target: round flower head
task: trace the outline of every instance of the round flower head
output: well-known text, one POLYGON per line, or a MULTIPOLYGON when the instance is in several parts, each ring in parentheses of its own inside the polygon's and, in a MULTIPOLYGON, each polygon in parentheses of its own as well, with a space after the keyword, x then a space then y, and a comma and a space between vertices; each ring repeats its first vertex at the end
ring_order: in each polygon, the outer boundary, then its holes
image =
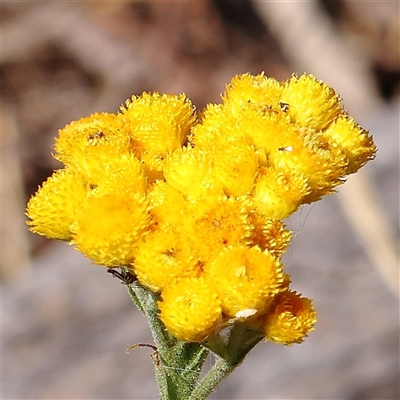
POLYGON ((235 125, 242 133, 248 142, 253 144, 256 149, 263 149, 267 155, 273 150, 280 148, 284 148, 294 144, 298 140, 298 128, 294 126, 286 112, 281 109, 276 109, 255 104, 248 104, 242 108, 241 114, 235 125))
POLYGON ((200 114, 199 117, 200 122, 191 128, 191 133, 188 138, 189 142, 192 146, 206 150, 215 148, 216 143, 224 143, 225 139, 222 133, 221 135, 222 129, 226 122, 226 114, 224 105, 220 104, 208 104, 200 114))
POLYGON ((80 251, 97 264, 108 266, 128 266, 133 262, 137 244, 150 225, 150 221, 147 201, 143 194, 127 190, 119 190, 109 191, 99 188, 93 191, 81 208, 73 227, 74 236, 72 242, 76 247, 80 251))
POLYGON ((191 199, 195 199, 210 193, 221 193, 222 189, 213 178, 211 174, 212 170, 212 162, 211 155, 207 152, 189 146, 175 151, 169 155, 164 171, 166 181, 173 187, 178 190, 184 195, 191 199))
POLYGON ((229 198, 220 196, 221 197, 214 197, 206 198, 192 204, 185 217, 182 222, 183 228, 186 232, 191 245, 202 261, 206 262, 212 259, 225 248, 231 245, 241 244, 248 244, 252 228, 248 217, 246 200, 242 199, 229 198))
POLYGON ((282 266, 277 259, 270 254, 265 252, 261 252, 258 248, 252 247, 242 246, 232 246, 221 252, 209 266, 206 266, 205 271, 213 285, 216 292, 221 300, 224 313, 228 316, 233 318, 243 310, 251 309, 256 310, 261 314, 266 311, 271 303, 274 296, 279 292, 283 279, 282 266))
POLYGON ((250 193, 252 189, 258 167, 257 155, 253 147, 243 140, 229 143, 224 148, 216 149, 213 159, 213 175, 223 188, 226 194, 233 196, 239 196, 250 193))
POLYGON ((231 112, 240 114, 242 107, 248 103, 255 103, 259 105, 267 105, 275 107, 279 105, 282 91, 282 86, 278 81, 273 78, 268 78, 262 73, 256 76, 247 73, 245 74, 235 76, 227 86, 223 97, 224 103, 233 111, 231 112))
POLYGON ((191 127, 193 126, 196 120, 196 116, 194 112, 194 108, 185 95, 163 95, 156 93, 144 93, 140 96, 134 96, 128 100, 121 107, 119 116, 130 133, 133 141, 138 147, 142 149, 142 154, 141 159, 146 163, 144 167, 147 173, 149 182, 154 182, 158 179, 163 179, 163 172, 165 161, 167 155, 184 144, 191 127))
POLYGON ((294 75, 286 83, 283 88, 281 101, 287 105, 287 112, 295 123, 310 129, 321 130, 326 128, 342 111, 342 105, 339 97, 332 88, 321 81, 317 80, 313 75, 304 75, 300 76, 294 75))
POLYGON ((112 158, 105 163, 96 170, 90 183, 92 187, 97 187, 120 190, 120 191, 127 190, 135 192, 145 193, 147 188, 147 181, 143 170, 142 163, 138 158, 131 154, 127 154, 117 158, 117 157, 112 158))
POLYGON ((162 300, 158 304, 160 312, 160 317, 169 332, 179 339, 188 342, 199 342, 203 341, 210 335, 215 334, 221 320, 222 314, 221 305, 213 287, 209 286, 207 282, 203 277, 197 278, 183 278, 178 280, 174 283, 165 287, 162 293, 162 300))
POLYGON ((354 173, 367 162, 375 157, 376 147, 371 136, 368 132, 359 126, 354 119, 342 113, 326 130, 325 133, 328 139, 331 138, 344 150, 348 160, 348 166, 347 173, 350 174, 354 173))
POLYGON ((268 218, 258 210, 250 210, 249 212, 250 222, 254 227, 251 233, 250 239, 253 246, 258 246, 262 251, 266 250, 279 259, 285 251, 289 244, 292 236, 291 231, 287 230, 284 225, 280 220, 268 218))
POLYGON ((191 276, 196 277, 201 274, 200 264, 198 258, 188 245, 187 240, 183 239, 181 234, 176 233, 171 226, 169 232, 164 225, 162 229, 148 234, 143 241, 139 244, 138 249, 135 254, 134 269, 140 283, 149 288, 154 292, 159 292, 172 282, 179 278, 191 276))
POLYGON ((264 153, 268 154, 272 149, 287 146, 293 142, 298 136, 298 128, 294 126, 289 117, 281 108, 276 109, 262 104, 249 103, 245 103, 241 108, 239 113, 234 114, 227 106, 219 105, 211 105, 206 108, 201 123, 197 125, 193 128, 190 140, 194 145, 215 154, 217 159, 217 154, 222 154, 228 151, 230 147, 241 147, 245 149, 251 147, 252 150, 256 152, 262 149, 264 153))
POLYGON ((74 171, 68 168, 64 168, 56 171, 53 175, 46 180, 36 194, 30 200, 27 206, 27 215, 31 220, 27 222, 32 232, 54 239, 58 239, 68 241, 72 239, 71 226, 75 220, 77 211, 85 201, 87 195, 90 191, 89 187, 85 184, 79 175, 74 171))
POLYGON ((318 200, 324 195, 332 193, 334 187, 343 183, 347 170, 348 161, 344 152, 337 143, 330 142, 323 133, 304 132, 303 143, 298 142, 291 146, 284 148, 279 148, 271 152, 269 156, 269 161, 270 165, 279 170, 286 170, 292 174, 301 175, 305 178, 310 191, 302 198, 302 203, 310 203, 318 200))
POLYGON ((59 131, 59 136, 56 140, 54 148, 56 152, 54 157, 66 165, 79 171, 89 183, 96 177, 98 169, 107 161, 125 154, 135 153, 137 149, 132 143, 129 134, 124 128, 121 122, 115 114, 104 113, 98 114, 97 113, 92 115, 70 123, 63 129, 59 131))
POLYGON ((196 119, 194 112, 194 108, 185 95, 163 95, 156 93, 144 93, 140 96, 134 96, 123 105, 120 110, 122 119, 127 125, 134 139, 146 150, 150 151, 154 154, 158 154, 165 155, 182 145, 185 141, 190 129, 194 124, 196 119))
POLYGON ((266 340, 270 340, 278 344, 290 345, 294 343, 301 343, 309 332, 313 330, 316 319, 316 313, 310 300, 301 296, 295 292, 285 291, 277 296, 271 308, 266 316, 263 327, 266 340))
POLYGON ((268 218, 277 219, 285 219, 297 210, 301 204, 305 196, 311 192, 306 178, 300 173, 281 168, 262 168, 256 182, 253 193, 253 203, 257 210, 262 213, 268 218))
POLYGON ((188 204, 181 192, 173 187, 168 183, 164 181, 158 181, 151 186, 147 197, 149 201, 150 212, 156 225, 161 226, 164 224, 175 226, 180 226, 185 216, 188 204))

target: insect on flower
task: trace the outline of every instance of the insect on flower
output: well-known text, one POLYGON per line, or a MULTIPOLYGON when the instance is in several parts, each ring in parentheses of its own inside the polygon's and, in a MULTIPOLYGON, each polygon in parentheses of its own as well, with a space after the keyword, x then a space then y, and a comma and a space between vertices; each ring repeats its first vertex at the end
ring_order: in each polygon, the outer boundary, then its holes
POLYGON ((129 285, 136 281, 137 279, 136 275, 126 270, 122 269, 120 270, 122 271, 118 271, 112 268, 108 268, 107 271, 109 273, 114 277, 120 279, 122 284, 129 285))
POLYGON ((288 112, 289 108, 289 104, 288 103, 280 102, 279 105, 281 108, 283 112, 288 112))
POLYGON ((285 147, 281 147, 277 149, 280 151, 286 151, 288 152, 293 151, 293 146, 287 146, 285 147))

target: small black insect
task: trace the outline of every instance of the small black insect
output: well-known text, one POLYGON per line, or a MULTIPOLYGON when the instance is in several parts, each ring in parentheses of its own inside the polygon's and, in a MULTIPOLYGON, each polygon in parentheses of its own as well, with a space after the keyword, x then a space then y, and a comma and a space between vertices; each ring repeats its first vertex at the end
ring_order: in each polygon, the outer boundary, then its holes
POLYGON ((281 108, 283 112, 288 112, 289 108, 289 104, 288 103, 280 102, 279 105, 281 108))
POLYGON ((284 147, 279 147, 278 150, 280 151, 284 151, 289 152, 293 151, 293 146, 288 146, 284 147))
POLYGON ((88 139, 89 141, 93 141, 103 139, 105 136, 104 132, 98 131, 90 134, 89 133, 88 139))
POLYGON ((122 284, 129 285, 136 281, 137 279, 136 275, 126 270, 122 269, 119 271, 112 268, 108 268, 107 271, 109 273, 114 277, 120 279, 122 284))

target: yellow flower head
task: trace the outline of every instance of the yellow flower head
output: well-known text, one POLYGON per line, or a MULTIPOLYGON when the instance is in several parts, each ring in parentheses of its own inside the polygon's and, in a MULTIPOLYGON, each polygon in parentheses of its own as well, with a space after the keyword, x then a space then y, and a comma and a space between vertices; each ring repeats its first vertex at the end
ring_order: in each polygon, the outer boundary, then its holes
POLYGON ((70 123, 63 129, 59 130, 59 136, 56 140, 54 148, 56 152, 54 158, 60 161, 67 166, 76 169, 89 183, 96 178, 98 169, 111 159, 118 157, 125 154, 134 154, 139 150, 132 143, 129 134, 124 128, 121 122, 115 114, 103 113, 96 113, 92 115, 70 123))
POLYGON ((93 188, 99 187, 109 189, 115 189, 121 191, 126 190, 136 192, 145 193, 147 189, 147 180, 143 168, 142 162, 136 157, 134 155, 128 154, 117 158, 117 157, 112 158, 102 165, 97 168, 90 183, 93 188))
POLYGON ((263 149, 267 155, 272 151, 281 148, 292 146, 298 141, 299 132, 299 128, 294 125, 290 120, 289 116, 281 109, 274 109, 267 107, 260 107, 259 105, 249 104, 243 108, 239 121, 239 126, 242 133, 251 144, 258 150, 263 149))
POLYGON ((270 254, 262 251, 255 247, 250 248, 243 245, 229 247, 219 254, 211 264, 206 266, 205 271, 208 275, 214 289, 218 295, 222 303, 222 309, 227 316, 233 318, 243 310, 253 309, 261 314, 266 311, 271 303, 273 298, 279 291, 283 281, 283 277, 282 266, 277 259, 270 254))
POLYGON ((266 77, 263 72, 256 76, 245 74, 235 76, 227 86, 223 98, 224 102, 232 111, 232 113, 240 115, 242 107, 249 103, 265 106, 279 107, 279 103, 281 98, 283 87, 278 81, 273 78, 266 77))
POLYGON ((254 188, 253 195, 253 199, 254 205, 258 211, 264 214, 267 218, 278 219, 285 219, 299 208, 305 196, 310 193, 308 182, 304 175, 294 170, 279 168, 264 168, 261 169, 254 188))
POLYGON ((222 193, 222 188, 212 176, 212 160, 210 154, 200 149, 194 148, 189 146, 175 151, 169 155, 164 171, 166 181, 173 187, 189 198, 194 199, 212 193, 222 193))
POLYGON ((135 254, 134 270, 140 282, 154 292, 159 292, 172 282, 179 278, 192 276, 193 277, 199 276, 201 272, 200 263, 196 255, 189 246, 187 240, 171 228, 167 232, 164 225, 162 229, 148 234, 142 242, 138 245, 138 249, 135 254))
POLYGON ((213 159, 213 175, 215 179, 223 188, 225 193, 232 196, 238 196, 251 193, 258 168, 258 158, 254 148, 243 140, 229 143, 223 148, 216 148, 213 159))
POLYGON ((97 264, 107 266, 128 266, 133 262, 138 243, 150 225, 150 220, 147 201, 144 195, 135 191, 123 190, 108 191, 99 189, 92 192, 77 214, 73 228, 73 238, 72 243, 76 245, 76 248, 97 264))
POLYGON ((295 74, 287 81, 283 88, 281 99, 283 103, 287 104, 287 112, 295 123, 310 129, 321 130, 326 128, 342 111, 342 107, 341 100, 332 88, 321 81, 317 80, 313 75, 308 75, 304 74, 299 77, 295 74))
POLYGON ((191 128, 196 123, 196 116, 194 112, 194 108, 189 99, 184 95, 163 95, 156 93, 144 93, 140 96, 134 96, 128 100, 121 107, 119 116, 124 125, 131 135, 134 143, 142 150, 142 154, 141 158, 145 164, 145 169, 148 175, 148 179, 150 183, 154 182, 158 179, 163 179, 163 169, 167 155, 184 144, 191 128))
POLYGON ((302 146, 300 142, 295 145, 284 148, 280 148, 275 150, 270 153, 269 158, 270 165, 279 170, 285 170, 294 174, 300 174, 306 179, 309 189, 309 193, 304 196, 301 203, 308 203, 319 200, 324 195, 332 193, 334 187, 343 183, 347 171, 348 161, 344 152, 337 143, 328 140, 325 134, 307 132, 304 136, 302 146))
POLYGON ((248 74, 235 76, 226 87, 221 104, 209 104, 199 116, 186 96, 145 93, 127 100, 118 114, 100 113, 74 121, 61 130, 55 144, 55 157, 66 167, 54 173, 30 200, 27 207, 29 229, 39 234, 68 241, 97 264, 113 267, 123 266, 134 270, 140 283, 151 291, 160 293, 160 316, 167 329, 180 340, 200 343, 230 324, 243 323, 247 330, 263 331, 268 340, 284 344, 300 343, 312 328, 317 318, 311 301, 289 290, 290 278, 283 270, 281 259, 290 242, 291 233, 282 222, 302 205, 319 200, 375 156, 376 148, 371 136, 343 111, 341 100, 332 88, 310 75, 294 76, 282 83, 263 74, 255 76, 248 74))
POLYGON ((180 192, 165 181, 158 181, 151 186, 147 197, 149 201, 150 212, 155 223, 160 226, 164 224, 168 224, 172 226, 180 226, 186 215, 188 203, 180 192))
MULTIPOLYGON (((281 108, 275 109, 262 104, 246 103, 241 108, 239 114, 233 114, 231 110, 225 105, 210 105, 205 109, 201 123, 195 126, 192 130, 190 141, 196 147, 206 149, 214 154, 228 152, 230 147, 242 147, 246 148, 250 146, 257 154, 268 153, 275 149, 292 145, 299 135, 299 128, 294 125, 287 114, 281 108)), ((259 158, 259 161, 264 158, 259 158)))
POLYGON ((168 330, 178 339, 188 342, 200 342, 206 339, 209 335, 213 335, 218 329, 222 315, 220 300, 216 294, 214 288, 209 285, 203 277, 197 278, 183 278, 164 288, 162 295, 162 300, 158 303, 160 311, 160 317, 168 330))
POLYGON ((140 96, 134 96, 123 105, 121 107, 121 118, 127 126, 133 137, 144 149, 150 151, 154 154, 166 155, 182 145, 185 141, 190 129, 194 124, 196 120, 196 116, 194 112, 194 108, 185 95, 161 95, 157 93, 144 93, 140 96))
POLYGON ((348 160, 347 174, 351 174, 356 172, 360 168, 367 162, 375 158, 376 148, 371 135, 357 124, 354 119, 345 114, 341 114, 326 130, 325 133, 328 139, 331 138, 344 150, 348 160))
POLYGON ((254 228, 251 233, 250 239, 253 246, 258 246, 261 250, 265 250, 278 258, 280 258, 287 248, 290 242, 292 236, 291 231, 287 230, 282 222, 277 219, 266 218, 265 215, 257 210, 250 210, 249 213, 250 221, 254 228))
POLYGON ((253 227, 250 223, 247 212, 247 203, 245 199, 239 199, 223 197, 212 197, 208 199, 206 197, 197 203, 193 203, 187 214, 182 222, 184 229, 190 239, 191 245, 202 261, 206 262, 212 259, 225 248, 232 245, 243 244, 248 244, 250 235, 253 227))
POLYGON ((310 331, 314 330, 314 325, 316 321, 316 313, 310 300, 301 296, 295 292, 286 291, 277 295, 271 308, 266 316, 263 327, 266 339, 274 342, 278 344, 291 345, 294 343, 301 343, 310 331))
POLYGON ((76 217, 76 213, 84 202, 90 190, 77 173, 69 168, 66 168, 55 171, 53 175, 46 180, 36 194, 30 200, 27 206, 27 216, 31 219, 27 222, 32 232, 54 239, 58 239, 68 241, 72 238, 71 226, 74 222, 76 217))
POLYGON ((222 128, 227 121, 228 123, 232 115, 228 114, 228 118, 225 118, 225 108, 223 104, 209 104, 205 108, 199 115, 199 123, 194 126, 191 130, 191 133, 188 138, 189 143, 194 147, 205 149, 211 149, 215 148, 216 144, 225 144, 226 136, 222 134, 222 128))

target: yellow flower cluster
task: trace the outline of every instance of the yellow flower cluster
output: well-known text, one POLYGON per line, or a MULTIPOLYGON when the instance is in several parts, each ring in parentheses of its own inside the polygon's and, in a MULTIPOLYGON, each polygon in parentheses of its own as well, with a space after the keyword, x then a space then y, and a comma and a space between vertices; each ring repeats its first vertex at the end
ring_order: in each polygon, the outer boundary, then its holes
POLYGON ((347 175, 355 172, 374 156, 376 150, 371 136, 343 111, 340 99, 331 88, 311 75, 294 76, 284 83, 261 75, 244 74, 233 78, 222 97, 223 104, 210 104, 199 115, 185 95, 165 95, 144 93, 127 101, 117 114, 99 113, 73 122, 60 131, 56 140, 54 157, 65 165, 47 180, 28 204, 27 213, 31 231, 48 237, 68 241, 97 264, 112 267, 125 267, 133 271, 142 285, 159 295, 160 318, 171 333, 181 340, 200 342, 217 334, 229 324, 244 323, 263 333, 266 339, 283 344, 300 343, 312 328, 317 318, 312 303, 289 289, 290 280, 283 270, 281 257, 289 244, 291 234, 282 221, 304 204, 318 200, 344 181, 347 175))

